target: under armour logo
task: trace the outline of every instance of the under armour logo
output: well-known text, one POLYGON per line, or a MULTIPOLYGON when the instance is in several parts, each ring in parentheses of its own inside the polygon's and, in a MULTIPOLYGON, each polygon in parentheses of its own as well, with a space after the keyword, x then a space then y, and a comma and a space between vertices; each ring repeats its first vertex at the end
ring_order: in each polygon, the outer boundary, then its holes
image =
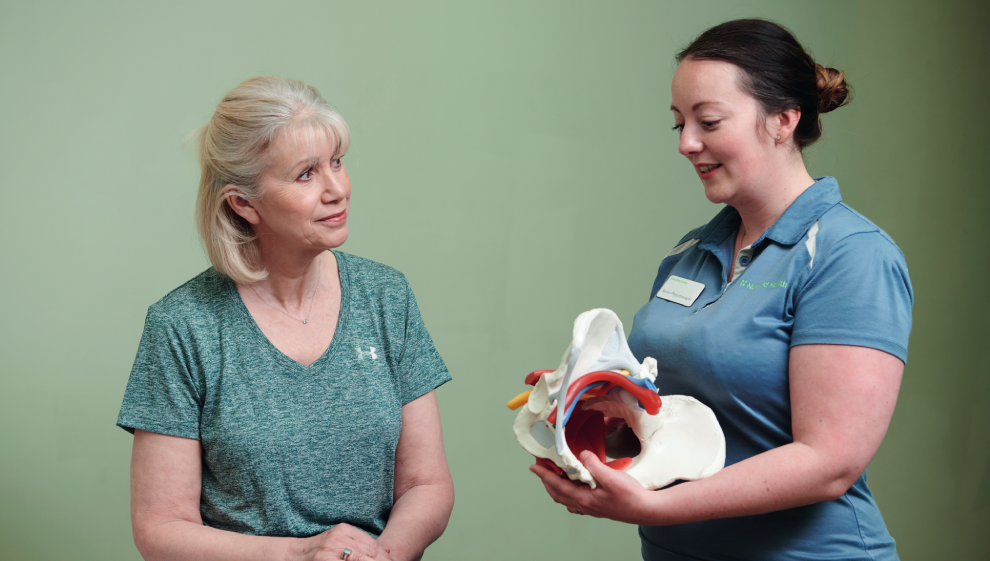
POLYGON ((378 358, 375 347, 368 347, 371 349, 368 351, 362 351, 360 346, 356 348, 358 355, 358 359, 360 360, 368 356, 373 360, 378 358))

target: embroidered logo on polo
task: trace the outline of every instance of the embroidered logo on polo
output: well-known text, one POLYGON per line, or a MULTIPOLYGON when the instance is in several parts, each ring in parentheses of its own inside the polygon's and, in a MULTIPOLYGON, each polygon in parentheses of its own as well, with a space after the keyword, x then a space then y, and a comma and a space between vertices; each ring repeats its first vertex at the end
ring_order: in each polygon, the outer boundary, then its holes
POLYGON ((362 351, 361 346, 356 348, 359 360, 363 360, 365 357, 369 357, 372 361, 378 358, 375 347, 369 347, 370 351, 362 351))
POLYGON ((787 282, 783 280, 775 282, 766 282, 755 284, 745 279, 740 279, 740 286, 753 290, 759 288, 786 288, 788 284, 787 282))

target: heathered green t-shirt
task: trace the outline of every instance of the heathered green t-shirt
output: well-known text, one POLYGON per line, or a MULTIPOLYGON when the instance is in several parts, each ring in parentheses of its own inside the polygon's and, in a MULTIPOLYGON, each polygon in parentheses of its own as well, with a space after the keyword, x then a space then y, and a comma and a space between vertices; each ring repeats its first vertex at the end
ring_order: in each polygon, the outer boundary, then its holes
POLYGON ((201 441, 203 459, 200 509, 205 525, 246 534, 301 537, 315 535, 343 521, 377 536, 383 531, 393 502, 394 455, 400 432, 402 406, 451 379, 422 321, 413 293, 403 275, 392 268, 335 250, 342 288, 341 307, 336 333, 326 353, 310 366, 303 366, 281 353, 263 334, 244 305, 232 280, 211 268, 175 290, 150 307, 141 341, 116 424, 130 431, 137 429, 201 441))

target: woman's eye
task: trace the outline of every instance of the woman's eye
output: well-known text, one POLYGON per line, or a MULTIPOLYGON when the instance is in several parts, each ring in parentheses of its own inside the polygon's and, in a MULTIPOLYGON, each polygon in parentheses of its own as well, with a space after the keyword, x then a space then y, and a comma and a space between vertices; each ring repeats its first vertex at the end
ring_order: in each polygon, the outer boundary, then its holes
POLYGON ((337 158, 333 160, 332 160, 331 164, 334 169, 338 169, 341 167, 342 163, 341 158, 337 158))
POLYGON ((677 124, 671 129, 674 131, 679 132, 679 133, 683 131, 684 125, 685 124, 677 124))
POLYGON ((301 174, 298 178, 300 180, 310 180, 313 172, 313 168, 309 168, 301 174))
POLYGON ((720 120, 715 120, 713 121, 701 121, 701 123, 705 128, 709 128, 710 129, 716 127, 720 122, 720 120))

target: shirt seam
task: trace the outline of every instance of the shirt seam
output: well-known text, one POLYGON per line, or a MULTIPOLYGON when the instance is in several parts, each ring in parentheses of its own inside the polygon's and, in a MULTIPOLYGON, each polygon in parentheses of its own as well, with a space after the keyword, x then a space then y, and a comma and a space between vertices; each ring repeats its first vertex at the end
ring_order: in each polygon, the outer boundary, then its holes
MULTIPOLYGON (((871 231, 863 231, 853 232, 842 236, 832 241, 824 248, 824 252, 820 252, 823 245, 821 238, 818 239, 816 254, 815 259, 819 262, 818 269, 819 271, 826 263, 831 263, 836 249, 840 244, 857 236, 871 236, 875 235, 885 242, 890 243, 884 236, 880 235, 879 229, 871 231)), ((802 292, 812 287, 817 286, 819 275, 814 275, 809 266, 804 266, 802 272, 807 273, 805 284, 801 284, 802 292)), ((856 243, 851 240, 850 243, 856 243)), ((811 260, 809 257, 809 264, 811 260)))
POLYGON ((856 522, 857 532, 861 541, 863 549, 869 556, 871 560, 875 559, 870 548, 867 547, 865 536, 863 534, 862 524, 859 519, 859 515, 847 492, 842 495, 841 499, 845 502, 850 509, 856 522))

